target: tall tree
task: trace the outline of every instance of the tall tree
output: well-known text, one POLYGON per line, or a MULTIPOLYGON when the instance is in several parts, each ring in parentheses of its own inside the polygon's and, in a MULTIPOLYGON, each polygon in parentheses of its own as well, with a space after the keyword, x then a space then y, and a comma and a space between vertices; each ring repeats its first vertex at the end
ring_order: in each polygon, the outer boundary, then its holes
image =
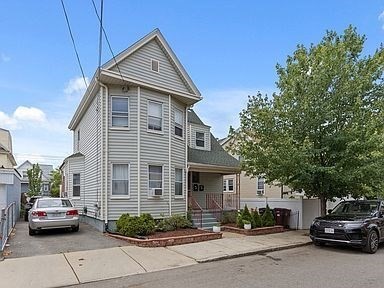
POLYGON ((54 197, 59 197, 60 195, 60 187, 62 179, 61 175, 61 171, 57 168, 53 171, 52 170, 51 177, 52 181, 51 184, 51 196, 54 197))
POLYGON ((383 47, 378 48, 372 56, 363 56, 362 52, 366 38, 357 34, 356 29, 350 26, 341 35, 329 30, 319 44, 306 47, 299 45, 292 56, 288 56, 285 67, 277 64, 279 94, 274 94, 271 100, 259 94, 250 98, 247 107, 240 115, 241 124, 239 129, 230 131, 235 140, 233 148, 234 152, 243 157, 243 168, 248 174, 254 176, 264 174, 268 182, 276 180, 297 190, 304 190, 307 196, 318 197, 321 201, 321 211, 324 216, 326 208, 326 201, 335 197, 374 195, 384 189, 384 127, 383 114, 384 100, 383 79, 384 57, 383 47))
POLYGON ((42 171, 38 164, 33 164, 32 168, 27 170, 27 173, 29 181, 29 187, 28 196, 34 196, 39 195, 41 191, 42 179, 42 171))

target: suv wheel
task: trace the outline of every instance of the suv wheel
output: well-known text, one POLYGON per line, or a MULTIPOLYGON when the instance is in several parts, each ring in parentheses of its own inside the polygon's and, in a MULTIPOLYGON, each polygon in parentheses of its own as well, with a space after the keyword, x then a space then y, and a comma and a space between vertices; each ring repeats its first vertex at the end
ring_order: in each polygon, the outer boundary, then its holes
POLYGON ((373 254, 377 251, 379 243, 379 238, 377 232, 373 230, 370 230, 367 237, 367 242, 365 247, 363 247, 363 251, 368 253, 373 254))

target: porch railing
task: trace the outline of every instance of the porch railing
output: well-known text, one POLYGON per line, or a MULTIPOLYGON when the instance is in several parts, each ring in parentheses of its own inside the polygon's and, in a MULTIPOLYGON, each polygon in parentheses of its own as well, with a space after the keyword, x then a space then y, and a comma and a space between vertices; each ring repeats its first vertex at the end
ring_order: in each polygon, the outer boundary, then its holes
POLYGON ((207 193, 206 196, 206 209, 210 209, 219 208, 216 206, 212 206, 214 202, 215 203, 219 206, 220 206, 222 210, 238 210, 239 208, 239 195, 237 194, 221 193, 207 193))
POLYGON ((222 194, 206 194, 206 207, 213 215, 216 219, 216 220, 221 221, 223 208, 222 205, 222 201, 223 199, 222 194))
POLYGON ((16 223, 16 204, 17 203, 13 202, 5 208, 0 210, 0 257, 2 253, 7 242, 8 238, 11 233, 12 230, 16 223))
POLYGON ((203 210, 201 206, 199 204, 193 197, 189 197, 189 200, 191 211, 190 211, 192 215, 191 215, 195 225, 201 228, 202 227, 203 219, 203 210))

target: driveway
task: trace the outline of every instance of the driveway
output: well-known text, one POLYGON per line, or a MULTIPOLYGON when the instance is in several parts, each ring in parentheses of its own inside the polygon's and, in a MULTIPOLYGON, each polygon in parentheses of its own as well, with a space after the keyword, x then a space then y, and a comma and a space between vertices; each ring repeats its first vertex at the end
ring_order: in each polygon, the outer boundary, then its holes
POLYGON ((28 236, 28 222, 20 221, 17 222, 14 230, 8 242, 9 246, 6 247, 4 254, 5 258, 13 258, 34 256, 41 255, 57 254, 60 253, 108 248, 126 246, 130 245, 127 242, 109 237, 86 223, 80 223, 80 228, 79 232, 73 232, 57 229, 43 231, 34 236, 28 236))

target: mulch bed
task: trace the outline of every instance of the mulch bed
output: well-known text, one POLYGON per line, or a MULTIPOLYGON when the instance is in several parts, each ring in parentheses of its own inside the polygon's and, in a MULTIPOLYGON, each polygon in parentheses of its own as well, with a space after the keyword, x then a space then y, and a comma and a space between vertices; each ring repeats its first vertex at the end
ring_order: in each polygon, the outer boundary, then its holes
POLYGON ((114 233, 108 233, 109 236, 126 241, 131 244, 136 245, 140 247, 161 247, 177 245, 193 243, 217 239, 222 239, 222 233, 216 233, 204 230, 198 229, 187 228, 173 231, 161 232, 155 232, 154 234, 143 237, 138 238, 130 237, 125 236, 114 233))

